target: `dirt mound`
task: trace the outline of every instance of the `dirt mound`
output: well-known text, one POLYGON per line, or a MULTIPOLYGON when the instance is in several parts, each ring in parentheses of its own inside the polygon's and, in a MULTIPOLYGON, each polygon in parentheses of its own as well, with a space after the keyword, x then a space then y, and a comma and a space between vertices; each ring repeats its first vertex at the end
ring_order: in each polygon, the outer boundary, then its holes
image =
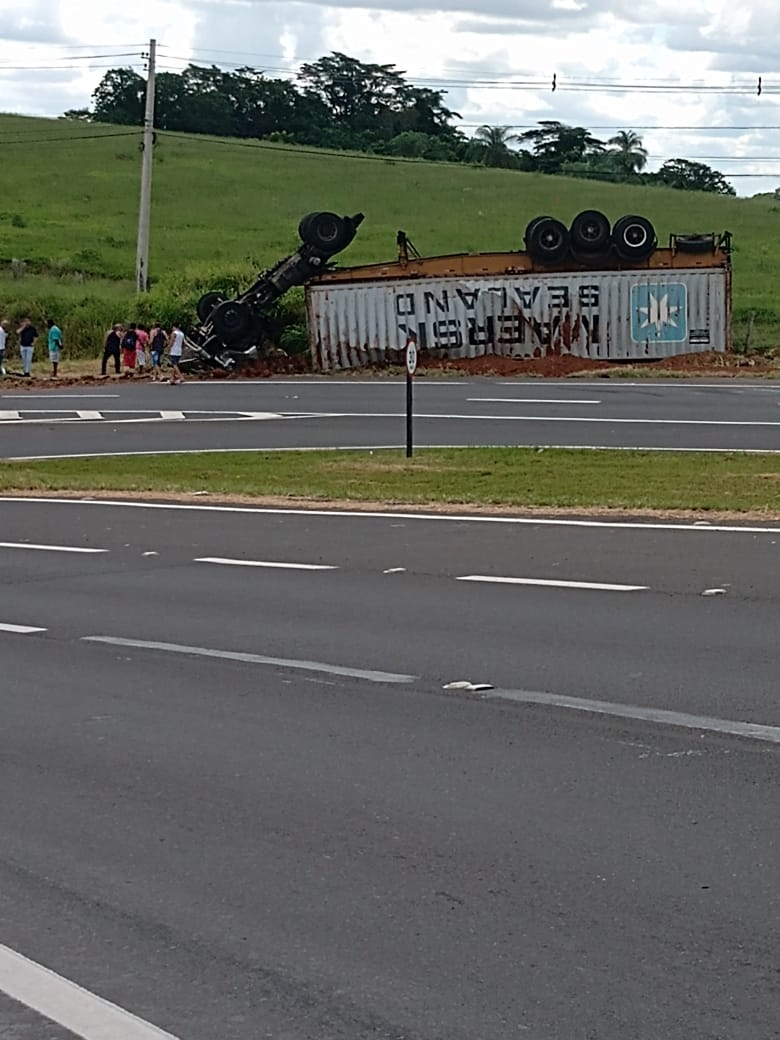
POLYGON ((538 358, 516 358, 493 355, 488 355, 480 357, 467 359, 422 359, 419 365, 427 371, 461 371, 474 375, 494 375, 505 376, 519 374, 532 374, 544 377, 561 377, 584 371, 595 371, 613 368, 615 363, 567 355, 554 355, 538 358))

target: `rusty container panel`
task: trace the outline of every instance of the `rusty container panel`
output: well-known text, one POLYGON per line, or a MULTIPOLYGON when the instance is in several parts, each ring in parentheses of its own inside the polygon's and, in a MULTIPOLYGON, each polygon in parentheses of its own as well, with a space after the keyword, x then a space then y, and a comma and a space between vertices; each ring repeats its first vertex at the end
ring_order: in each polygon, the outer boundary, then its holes
POLYGON ((405 279, 311 284, 306 288, 310 345, 315 364, 323 371, 356 367, 374 362, 399 360, 408 338, 415 337, 419 348, 435 357, 470 358, 490 354, 522 358, 569 354, 593 359, 647 360, 703 351, 725 351, 730 345, 730 272, 723 268, 700 269, 599 271, 405 279))

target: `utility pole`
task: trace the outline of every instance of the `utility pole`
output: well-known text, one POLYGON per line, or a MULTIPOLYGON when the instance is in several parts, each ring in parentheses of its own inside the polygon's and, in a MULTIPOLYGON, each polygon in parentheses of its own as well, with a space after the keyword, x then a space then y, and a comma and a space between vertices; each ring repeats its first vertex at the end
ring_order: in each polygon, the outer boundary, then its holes
POLYGON ((154 117, 155 105, 155 76, 156 40, 151 39, 149 45, 147 82, 143 134, 140 203, 137 242, 136 273, 136 286, 138 292, 146 292, 148 288, 148 269, 153 159, 154 117))

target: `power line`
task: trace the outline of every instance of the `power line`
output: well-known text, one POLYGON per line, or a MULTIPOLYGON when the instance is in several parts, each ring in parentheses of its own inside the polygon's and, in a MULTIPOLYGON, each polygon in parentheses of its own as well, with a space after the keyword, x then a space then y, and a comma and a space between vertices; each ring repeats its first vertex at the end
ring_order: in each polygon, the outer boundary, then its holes
POLYGON ((42 138, 3 139, 0 142, 3 147, 16 144, 44 144, 88 140, 92 141, 106 139, 106 138, 135 137, 139 136, 141 128, 136 131, 127 131, 111 133, 98 133, 78 135, 75 134, 58 137, 47 136, 42 138))

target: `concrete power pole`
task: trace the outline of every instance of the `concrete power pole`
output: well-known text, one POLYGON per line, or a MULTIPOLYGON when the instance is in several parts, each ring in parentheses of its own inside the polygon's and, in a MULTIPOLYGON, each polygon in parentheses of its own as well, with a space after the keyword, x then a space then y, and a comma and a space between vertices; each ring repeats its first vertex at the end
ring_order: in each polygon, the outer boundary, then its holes
POLYGON ((137 244, 136 271, 136 284, 138 292, 146 292, 148 288, 148 267, 151 207, 151 192, 153 161, 153 146, 155 99, 155 78, 156 40, 151 39, 149 44, 148 69, 144 122, 140 201, 137 244))

